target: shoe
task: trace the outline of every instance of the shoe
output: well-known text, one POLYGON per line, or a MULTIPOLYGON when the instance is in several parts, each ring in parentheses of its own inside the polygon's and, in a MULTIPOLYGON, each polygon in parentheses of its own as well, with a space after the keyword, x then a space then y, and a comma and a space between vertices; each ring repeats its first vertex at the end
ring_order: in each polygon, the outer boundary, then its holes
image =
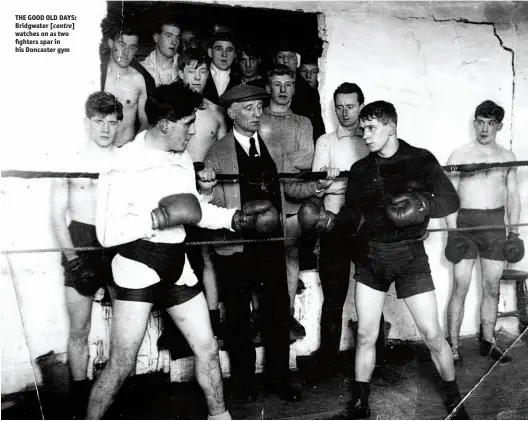
POLYGON ((276 383, 270 384, 265 384, 265 388, 271 393, 275 394, 282 400, 290 402, 298 402, 302 400, 302 393, 301 386, 296 383, 288 382, 280 385, 276 383))
MULTIPOLYGON (((457 412, 451 416, 451 419, 456 420, 469 420, 471 419, 466 411, 465 406, 462 404, 457 410, 457 412)), ((451 414, 458 404, 459 403, 452 405, 451 405, 446 408, 447 410, 448 415, 452 415, 451 414)))
POLYGON ((354 381, 351 385, 351 398, 346 405, 345 409, 348 419, 364 419, 370 417, 371 413, 368 401, 369 394, 370 392, 369 383, 360 382, 354 381))
POLYGON ((485 340, 481 340, 480 345, 480 354, 483 356, 490 356, 493 360, 498 361, 500 360, 501 364, 505 364, 511 362, 512 358, 505 355, 503 351, 494 343, 485 340))
POLYGON ((452 353, 453 357, 454 365, 457 366, 461 366, 463 365, 463 361, 462 356, 458 347, 455 347, 451 346, 452 353))
POLYGON ((306 336, 306 332, 304 326, 303 326, 297 321, 293 315, 290 315, 290 322, 289 320, 290 328, 290 342, 293 338, 295 342, 295 340, 298 340, 303 338, 306 336))

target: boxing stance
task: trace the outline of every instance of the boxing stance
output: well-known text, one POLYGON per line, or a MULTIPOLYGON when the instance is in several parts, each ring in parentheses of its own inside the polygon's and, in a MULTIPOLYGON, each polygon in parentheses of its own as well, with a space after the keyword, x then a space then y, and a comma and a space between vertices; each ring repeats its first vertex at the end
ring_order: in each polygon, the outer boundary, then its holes
MULTIPOLYGON (((89 356, 88 340, 91 324, 91 316, 94 296, 101 286, 113 283, 110 263, 114 253, 109 250, 87 252, 63 251, 61 262, 64 268, 65 302, 70 325, 67 350, 70 369, 73 381, 72 387, 74 406, 84 413, 90 387, 87 377, 87 371, 89 356)), ((97 239, 95 227, 96 199, 96 181, 88 179, 53 179, 51 191, 51 219, 54 233, 60 247, 67 249, 74 247, 101 246, 97 239)), ((84 162, 89 161, 100 163, 109 158, 115 149, 113 145, 119 125, 123 118, 122 105, 113 95, 103 92, 95 92, 89 96, 85 104, 85 122, 88 140, 81 153, 84 162)))
MULTIPOLYGON (((363 137, 370 151, 369 155, 352 165, 349 176, 344 205, 337 215, 324 209, 322 203, 312 200, 307 202, 299 211, 299 221, 304 229, 325 232, 341 230, 349 236, 355 233, 362 217, 364 221, 358 233, 366 240, 356 260, 356 288, 355 297, 358 320, 357 346, 355 360, 355 379, 351 383, 351 398, 346 407, 347 416, 351 419, 370 417, 369 394, 369 384, 375 364, 376 340, 379 333, 379 323, 386 295, 391 283, 395 281, 397 296, 404 300, 443 380, 446 408, 450 413, 461 400, 456 380, 452 354, 439 324, 436 298, 427 255, 423 244, 429 219, 443 217, 457 210, 459 206, 459 200, 455 190, 435 158, 429 151, 413 147, 397 137, 397 114, 393 105, 384 101, 377 101, 365 106, 360 113, 360 125, 364 131, 363 137)), ((454 418, 468 418, 462 406, 454 418)))
MULTIPOLYGON (((231 419, 225 407, 217 343, 213 335, 206 302, 201 288, 185 254, 185 224, 214 229, 267 231, 277 224, 276 212, 268 201, 248 202, 241 210, 220 208, 204 202, 198 194, 192 160, 186 150, 189 139, 194 133, 195 110, 202 104, 202 96, 182 84, 158 86, 147 100, 146 107, 150 128, 136 136, 135 140, 121 149, 116 155, 116 170, 101 177, 98 191, 97 236, 104 246, 118 246, 118 253, 112 263, 116 289, 111 338, 112 344, 109 362, 92 388, 88 408, 88 418, 102 418, 125 379, 134 369, 138 351, 143 339, 149 314, 155 302, 165 308, 188 342, 195 356, 196 378, 205 395, 210 419, 231 419)), ((197 174, 200 186, 207 188, 215 184, 213 170, 203 170, 197 174)))
MULTIPOLYGON (((464 303, 470 284, 474 265, 478 257, 480 262, 482 285, 482 298, 480 310, 481 333, 480 350, 481 355, 491 357, 504 363, 510 360, 496 344, 495 335, 500 281, 504 268, 504 262, 517 263, 524 255, 524 246, 518 232, 518 227, 509 227, 507 238, 505 229, 497 229, 482 231, 449 232, 445 254, 447 259, 454 264, 454 279, 453 288, 448 307, 448 328, 455 364, 462 364, 462 358, 459 348, 459 336, 464 313, 464 303)), ((518 224, 520 217, 520 203, 516 167, 496 168, 468 173, 454 172, 451 178, 461 200, 461 210, 446 217, 447 228, 473 227, 487 225, 504 225, 505 210, 510 224, 518 224)), ((503 126, 504 109, 491 101, 485 101, 476 108, 474 118, 475 139, 454 151, 449 158, 448 164, 465 164, 470 163, 515 161, 515 154, 496 143, 496 136, 503 126)))

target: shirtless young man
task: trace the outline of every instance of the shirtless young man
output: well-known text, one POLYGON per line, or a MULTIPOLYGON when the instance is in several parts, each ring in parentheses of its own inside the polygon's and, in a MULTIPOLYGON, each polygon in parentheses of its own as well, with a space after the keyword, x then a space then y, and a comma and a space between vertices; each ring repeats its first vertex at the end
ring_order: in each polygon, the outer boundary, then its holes
POLYGON ((138 35, 135 30, 128 28, 123 28, 108 40, 108 45, 110 48, 110 60, 107 67, 104 87, 104 91, 112 93, 123 105, 123 120, 119 127, 116 139, 114 145, 120 147, 132 140, 136 134, 134 125, 137 116, 139 120, 139 128, 138 132, 145 130, 149 124, 145 113, 145 104, 147 96, 147 92, 144 78, 139 72, 130 65, 138 49, 138 35))
MULTIPOLYGON (((68 343, 68 358, 73 381, 74 404, 79 411, 83 411, 87 401, 90 386, 86 376, 89 356, 88 337, 90 331, 92 307, 94 295, 101 285, 112 281, 110 264, 113 254, 106 251, 81 253, 73 251, 63 251, 62 264, 65 269, 65 301, 70 324, 68 343)), ((51 192, 51 219, 55 235, 60 247, 67 248, 86 246, 101 246, 96 237, 95 226, 96 192, 96 181, 89 179, 54 179, 51 192), (67 218, 71 221, 68 226, 67 218)), ((97 92, 90 95, 85 105, 86 115, 85 119, 88 135, 88 141, 85 149, 90 160, 99 161, 108 159, 115 149, 113 145, 119 125, 123 117, 122 106, 113 95, 103 92, 97 92)))
MULTIPOLYGON (((518 227, 509 228, 507 241, 505 230, 449 232, 445 255, 454 265, 454 285, 448 308, 448 327, 455 363, 461 363, 462 359, 459 349, 459 335, 464 313, 465 298, 469 288, 476 259, 480 260, 482 283, 482 297, 480 313, 481 323, 481 337, 480 352, 483 356, 487 355, 496 360, 502 357, 503 351, 496 345, 494 332, 496 323, 500 281, 504 268, 504 260, 515 262, 503 247, 521 248, 522 242, 518 237, 518 227)), ((504 225, 505 209, 510 224, 518 224, 520 217, 520 201, 518 189, 516 166, 508 168, 496 168, 468 173, 462 172, 453 173, 452 180, 458 191, 461 203, 461 210, 446 217, 447 228, 451 228, 490 225, 504 225)), ((489 162, 500 162, 515 161, 515 154, 496 143, 497 133, 503 128, 504 109, 490 100, 482 102, 476 109, 474 119, 475 139, 463 146, 453 151, 448 161, 449 165, 489 162)), ((501 362, 506 362, 510 358, 504 357, 501 362)))
MULTIPOLYGON (((194 163, 199 169, 203 168, 204 158, 211 145, 227 133, 226 121, 223 108, 204 98, 202 106, 196 111, 195 132, 191 137, 187 149, 194 163)), ((196 248, 189 249, 188 253, 194 270, 199 270, 203 263, 203 282, 213 330, 219 340, 221 335, 220 330, 219 296, 215 272, 210 256, 211 250, 209 246, 201 246, 201 256, 199 252, 195 253, 196 248)), ((189 48, 181 54, 178 61, 179 75, 184 84, 190 86, 194 91, 202 93, 209 75, 209 60, 206 51, 200 48, 189 48)), ((188 234, 191 242, 194 238, 198 241, 205 240, 201 234, 202 230, 196 227, 190 227, 188 234)))

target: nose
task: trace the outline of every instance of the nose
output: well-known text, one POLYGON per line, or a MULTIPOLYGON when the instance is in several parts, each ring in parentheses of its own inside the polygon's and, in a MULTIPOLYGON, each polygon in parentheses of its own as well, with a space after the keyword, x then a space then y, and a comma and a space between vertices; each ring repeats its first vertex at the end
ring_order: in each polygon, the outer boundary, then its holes
POLYGON ((286 87, 284 85, 280 85, 280 92, 283 93, 286 91, 286 87))
POLYGON ((485 132, 487 132, 489 128, 489 124, 486 122, 484 122, 482 127, 482 131, 485 132))
POLYGON ((343 115, 344 117, 348 117, 349 113, 349 111, 345 108, 343 111, 343 115))
POLYGON ((254 117, 259 119, 262 114, 262 109, 254 109, 253 114, 254 117))
POLYGON ((103 133, 108 133, 109 131, 109 126, 108 122, 103 122, 102 125, 101 129, 103 133))
POLYGON ((195 81, 200 81, 201 79, 201 74, 199 73, 195 73, 194 78, 195 81))
POLYGON ((195 127, 195 123, 192 123, 189 128, 189 135, 193 136, 196 132, 195 127))
POLYGON ((223 57, 227 57, 227 52, 226 50, 222 50, 221 55, 223 57))

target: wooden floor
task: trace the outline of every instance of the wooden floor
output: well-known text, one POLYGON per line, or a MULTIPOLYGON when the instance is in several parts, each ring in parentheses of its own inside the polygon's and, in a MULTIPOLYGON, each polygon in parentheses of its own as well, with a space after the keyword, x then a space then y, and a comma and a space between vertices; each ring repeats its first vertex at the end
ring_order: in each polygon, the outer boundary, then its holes
MULTIPOLYGON (((387 350, 388 365, 385 371, 377 373, 372 382, 370 400, 373 419, 444 419, 446 415, 438 389, 439 379, 426 347, 420 343, 390 343, 387 350)), ((297 381, 303 385, 304 399, 298 403, 285 403, 274 396, 264 394, 254 403, 240 404, 227 399, 227 404, 234 419, 327 419, 340 412, 348 397, 347 376, 344 364, 341 373, 322 380, 318 374, 323 373, 324 367, 313 367, 307 360, 298 362, 299 370, 293 374, 297 381)), ((204 399, 197 383, 174 384, 169 382, 167 375, 158 373, 129 378, 117 400, 107 415, 107 419, 203 419, 207 417, 204 399)), ((528 419, 528 345, 521 341, 509 351, 514 361, 505 365, 497 365, 471 394, 466 403, 467 411, 473 419, 528 419)), ((66 418, 68 413, 67 401, 41 394, 42 408, 34 391, 2 397, 2 419, 41 419, 43 414, 46 419, 66 418)), ((463 339, 462 348, 465 364, 456 371, 462 395, 467 394, 493 366, 493 360, 478 355, 478 342, 475 337, 463 339)), ((498 339, 501 345, 505 347, 512 343, 515 338, 503 333, 498 339)), ((231 383, 227 379, 225 383, 226 395, 230 392, 231 383)), ((349 357, 348 369, 353 371, 353 357, 349 357)))

